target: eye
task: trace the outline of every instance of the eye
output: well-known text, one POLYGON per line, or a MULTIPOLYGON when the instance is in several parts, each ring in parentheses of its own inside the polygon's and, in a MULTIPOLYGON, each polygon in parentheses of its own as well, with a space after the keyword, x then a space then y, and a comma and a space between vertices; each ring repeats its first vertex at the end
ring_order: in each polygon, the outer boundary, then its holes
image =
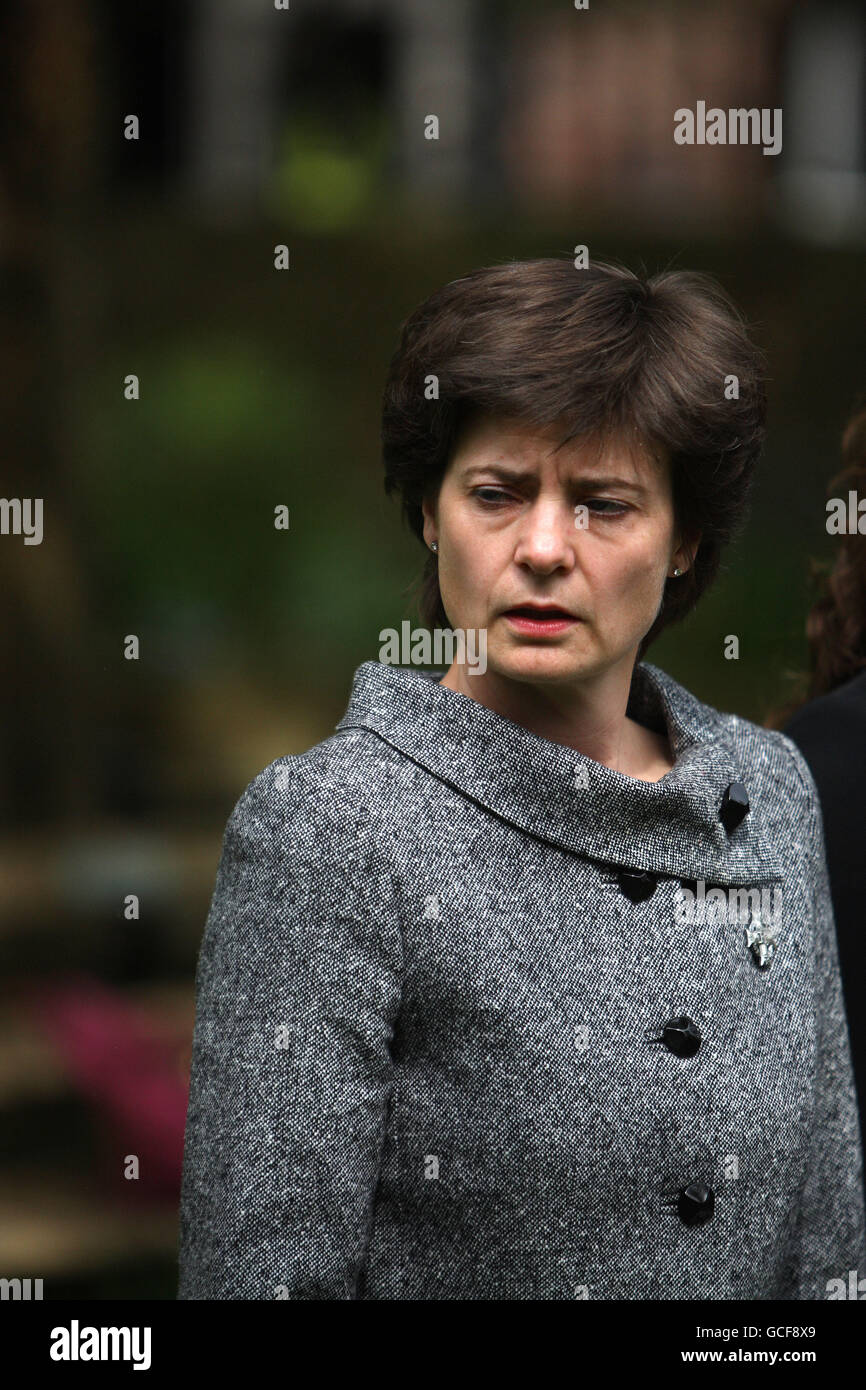
POLYGON ((503 490, 489 485, 473 488, 473 494, 483 505, 490 506, 495 506, 509 500, 509 494, 503 490), (482 496, 483 493, 490 494, 494 496, 482 496))
POLYGON ((629 509, 628 505, 616 502, 610 499, 589 499, 586 504, 592 511, 598 507, 613 509, 609 510, 596 511, 595 514, 601 517, 615 519, 625 514, 629 509))

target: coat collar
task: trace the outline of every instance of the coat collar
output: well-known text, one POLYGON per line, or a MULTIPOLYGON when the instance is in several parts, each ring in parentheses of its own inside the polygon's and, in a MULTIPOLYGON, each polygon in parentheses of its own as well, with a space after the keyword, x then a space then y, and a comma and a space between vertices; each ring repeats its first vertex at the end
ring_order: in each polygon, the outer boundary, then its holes
POLYGON ((648 726, 667 730, 676 766, 657 783, 644 782, 611 769, 563 745, 540 737, 467 696, 439 685, 440 674, 366 661, 356 669, 348 707, 336 730, 365 728, 462 794, 527 833, 569 851, 617 865, 720 885, 751 884, 781 877, 781 868, 758 831, 761 819, 756 771, 744 766, 723 735, 736 719, 704 704, 662 670, 644 661, 634 666, 627 714, 648 726), (732 781, 743 781, 749 794, 751 811, 730 835, 718 814, 726 789, 732 781))

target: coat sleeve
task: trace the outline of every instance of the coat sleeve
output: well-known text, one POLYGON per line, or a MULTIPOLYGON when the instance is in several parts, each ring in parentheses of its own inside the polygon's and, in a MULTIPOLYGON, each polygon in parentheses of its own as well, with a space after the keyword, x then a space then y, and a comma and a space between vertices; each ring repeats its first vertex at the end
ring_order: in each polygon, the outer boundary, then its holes
POLYGON ((816 784, 803 755, 790 739, 785 740, 809 792, 808 871, 813 904, 816 961, 814 1110, 810 1130, 810 1149, 799 1215, 791 1298, 806 1300, 827 1300, 829 1280, 843 1280, 847 1288, 849 1270, 859 1269, 858 1279, 866 1275, 866 1219, 864 1215, 863 1163, 856 1087, 853 1072, 826 855, 823 816, 816 784))
POLYGON ((390 1044, 401 994, 402 942, 385 887, 371 857, 368 812, 360 797, 321 783, 297 756, 270 765, 250 783, 229 817, 196 971, 196 1005, 184 1150, 179 1229, 179 1299, 355 1299, 368 1240, 393 1077, 390 1044))

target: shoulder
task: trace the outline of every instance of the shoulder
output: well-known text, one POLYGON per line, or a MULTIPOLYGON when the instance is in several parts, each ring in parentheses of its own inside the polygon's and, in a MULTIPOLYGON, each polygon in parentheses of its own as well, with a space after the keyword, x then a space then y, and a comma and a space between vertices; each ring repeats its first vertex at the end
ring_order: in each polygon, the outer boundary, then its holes
POLYGON ((329 846, 356 848, 370 839, 387 819, 388 809, 405 760, 392 748, 369 731, 352 729, 334 734, 301 754, 285 755, 273 761, 250 780, 233 807, 226 828, 226 836, 261 841, 291 837, 294 844, 310 843, 321 856, 329 846))
POLYGON ((836 841, 835 854, 849 854, 851 864, 858 863, 855 826, 861 823, 866 812, 866 672, 840 687, 803 705, 786 723, 784 731, 808 765, 818 787, 825 824, 831 826, 836 841))
POLYGON ((809 765, 795 742, 782 731, 767 728, 742 716, 719 711, 721 720, 720 737, 735 753, 745 768, 757 769, 764 784, 780 798, 795 802, 802 808, 813 809, 818 800, 816 784, 809 765))
POLYGON ((197 986, 200 1002, 210 989, 225 989, 227 980, 254 981, 249 990, 267 989, 270 980, 284 978, 288 962, 293 970, 313 969, 330 981, 334 970, 382 972, 394 980, 402 958, 402 923, 392 907, 390 868, 373 828, 381 813, 368 763, 341 740, 329 739, 304 753, 277 758, 252 778, 238 799, 227 821, 197 971, 197 986))
POLYGON ((730 752, 732 762, 739 770, 753 801, 756 793, 763 804, 761 823, 783 847, 793 871, 813 876, 820 873, 825 851, 823 814, 819 789, 813 771, 798 745, 785 732, 767 728, 743 716, 722 710, 714 710, 717 742, 730 752), (799 869, 795 867, 804 854, 809 868, 799 869))
POLYGON ((866 742, 866 672, 862 672, 842 685, 805 703, 790 716, 783 730, 801 745, 830 750, 842 747, 850 735, 866 742))
POLYGON ((711 705, 666 676, 669 688, 675 690, 679 708, 691 727, 729 753, 732 764, 740 768, 744 781, 759 784, 763 795, 773 797, 781 804, 788 805, 797 815, 810 814, 818 803, 818 793, 811 769, 796 743, 785 732, 767 728, 739 714, 711 705))

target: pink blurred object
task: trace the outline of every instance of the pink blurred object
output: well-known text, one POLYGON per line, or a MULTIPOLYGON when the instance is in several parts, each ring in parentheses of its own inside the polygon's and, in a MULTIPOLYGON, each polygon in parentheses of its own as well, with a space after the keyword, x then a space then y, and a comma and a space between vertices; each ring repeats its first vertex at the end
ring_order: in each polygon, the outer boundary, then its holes
POLYGON ((102 1157, 105 1174, 127 1195, 179 1196, 189 1079, 180 1059, 189 1052, 189 1039, 175 1029, 173 1037, 158 1036, 152 1017, 117 991, 88 976, 77 973, 58 983, 25 985, 23 1003, 34 1020, 55 1045, 73 1084, 95 1109, 106 1142, 102 1157), (131 1154, 139 1159, 139 1178, 133 1181, 124 1179, 125 1157, 131 1154))

